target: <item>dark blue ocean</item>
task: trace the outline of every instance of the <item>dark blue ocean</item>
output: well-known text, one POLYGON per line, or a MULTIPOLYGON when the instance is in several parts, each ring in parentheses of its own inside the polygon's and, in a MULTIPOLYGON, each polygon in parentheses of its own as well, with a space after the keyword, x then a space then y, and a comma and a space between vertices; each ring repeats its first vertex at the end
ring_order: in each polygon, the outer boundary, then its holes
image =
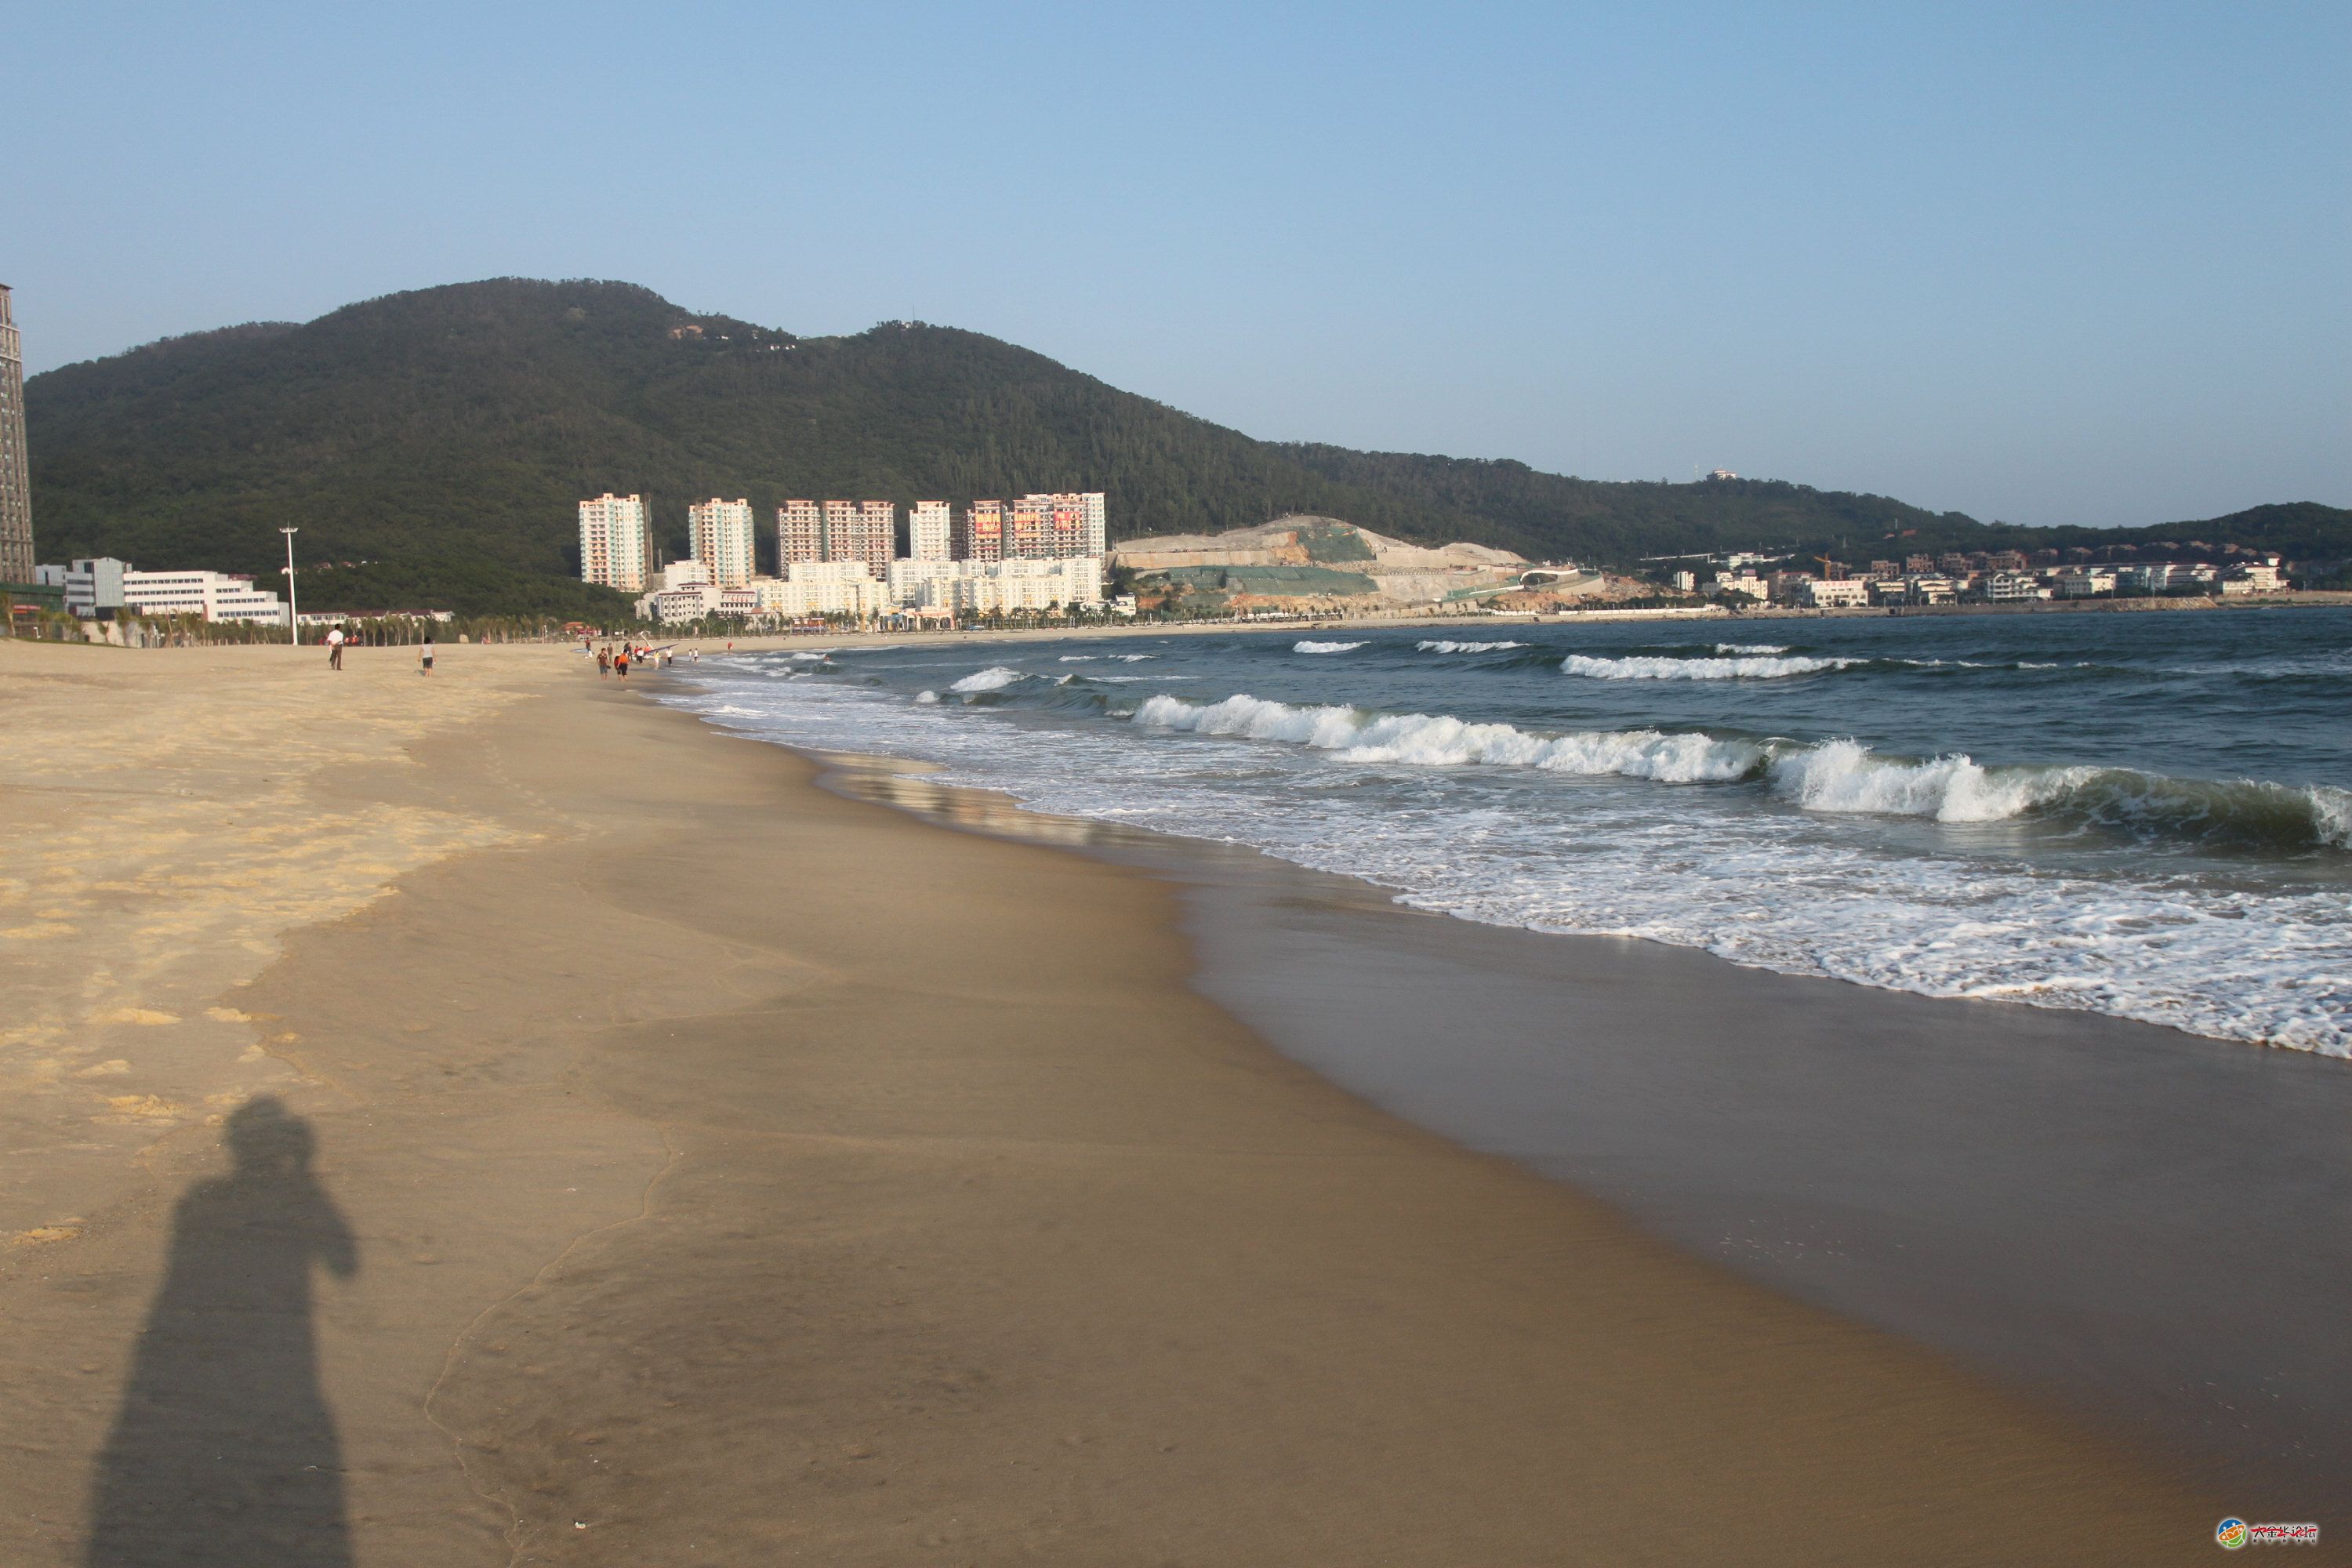
POLYGON ((1505 622, 1466 629, 1236 633, 883 647, 860 643, 703 658, 678 702, 731 728, 808 749, 879 752, 938 763, 946 780, 1003 791, 1040 810, 1231 842, 1391 889, 1406 902, 1484 921, 1555 931, 1621 934, 1704 949, 1738 963, 1925 993, 2099 1011, 2220 1037, 2352 1056, 2352 611, 2313 609, 1544 625, 1505 622))

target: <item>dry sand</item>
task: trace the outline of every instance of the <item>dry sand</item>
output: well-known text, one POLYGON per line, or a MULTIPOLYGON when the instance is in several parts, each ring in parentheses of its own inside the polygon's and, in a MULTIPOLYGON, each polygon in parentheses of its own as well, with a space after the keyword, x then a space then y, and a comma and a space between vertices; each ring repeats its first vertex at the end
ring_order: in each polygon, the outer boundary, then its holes
POLYGON ((556 648, 449 649, 430 682, 399 652, 358 653, 340 679, 289 649, 137 652, 0 646, 5 826, 0 1188, 0 1563, 2143 1563, 2208 1558, 2214 1509, 2138 1459, 1929 1355, 1674 1255, 1576 1193, 1408 1127, 1286 1061, 1192 990, 1168 888, 1132 869, 950 831, 809 787, 810 763, 654 708, 556 648))

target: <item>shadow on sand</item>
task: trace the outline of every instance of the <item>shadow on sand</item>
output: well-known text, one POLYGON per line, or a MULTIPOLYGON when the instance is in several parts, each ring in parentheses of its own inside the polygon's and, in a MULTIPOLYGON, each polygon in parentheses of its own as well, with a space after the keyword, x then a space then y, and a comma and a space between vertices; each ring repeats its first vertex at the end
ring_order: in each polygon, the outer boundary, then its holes
POLYGON ((358 1271, 353 1236, 310 1170, 315 1139, 308 1123, 266 1095, 248 1101, 226 1121, 232 1171, 193 1185, 177 1205, 167 1275, 148 1314, 122 1404, 93 1478, 89 1568, 163 1568, 163 1564, 284 1568, 346 1568, 352 1562, 338 1435, 319 1383, 312 1316, 312 1265, 319 1262, 341 1278, 358 1271))

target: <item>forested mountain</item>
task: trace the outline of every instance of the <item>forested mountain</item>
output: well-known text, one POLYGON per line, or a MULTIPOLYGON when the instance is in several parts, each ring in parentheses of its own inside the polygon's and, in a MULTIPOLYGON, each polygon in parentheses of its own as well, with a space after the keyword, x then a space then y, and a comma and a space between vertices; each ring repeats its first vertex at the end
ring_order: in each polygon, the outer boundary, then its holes
MULTIPOLYGON (((1884 534, 1914 530, 1908 546, 2062 542, 2053 531, 1997 530, 1882 499, 1748 479, 1669 485, 1604 483, 1543 474, 1520 465, 1258 442, 982 335, 915 323, 887 323, 855 336, 819 340, 684 310, 633 284, 499 279, 394 295, 344 308, 307 324, 261 323, 174 339, 33 377, 26 390, 38 551, 45 561, 102 552, 152 567, 199 565, 268 574, 283 559, 279 526, 298 524, 300 562, 373 563, 305 574, 305 600, 323 607, 427 602, 469 611, 583 609, 609 603, 576 583, 576 500, 609 489, 651 497, 666 550, 682 552, 688 500, 748 495, 764 520, 786 496, 964 500, 1038 489, 1105 489, 1116 536, 1244 527, 1292 510, 1339 516, 1407 540, 1477 540, 1529 554, 1617 563, 1669 551, 1847 541, 1855 554, 1884 534)), ((2352 555, 2352 513, 2308 506, 2261 509, 2275 548, 2352 555)))

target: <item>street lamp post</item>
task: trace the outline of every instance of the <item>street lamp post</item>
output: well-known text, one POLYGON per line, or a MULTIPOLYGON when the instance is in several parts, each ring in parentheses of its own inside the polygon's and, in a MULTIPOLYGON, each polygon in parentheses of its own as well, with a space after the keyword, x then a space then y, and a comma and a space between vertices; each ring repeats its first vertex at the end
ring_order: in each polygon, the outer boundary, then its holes
POLYGON ((299 607, 296 596, 293 550, 293 535, 299 531, 299 526, 281 527, 279 531, 286 537, 289 613, 289 642, 299 646, 299 607))

